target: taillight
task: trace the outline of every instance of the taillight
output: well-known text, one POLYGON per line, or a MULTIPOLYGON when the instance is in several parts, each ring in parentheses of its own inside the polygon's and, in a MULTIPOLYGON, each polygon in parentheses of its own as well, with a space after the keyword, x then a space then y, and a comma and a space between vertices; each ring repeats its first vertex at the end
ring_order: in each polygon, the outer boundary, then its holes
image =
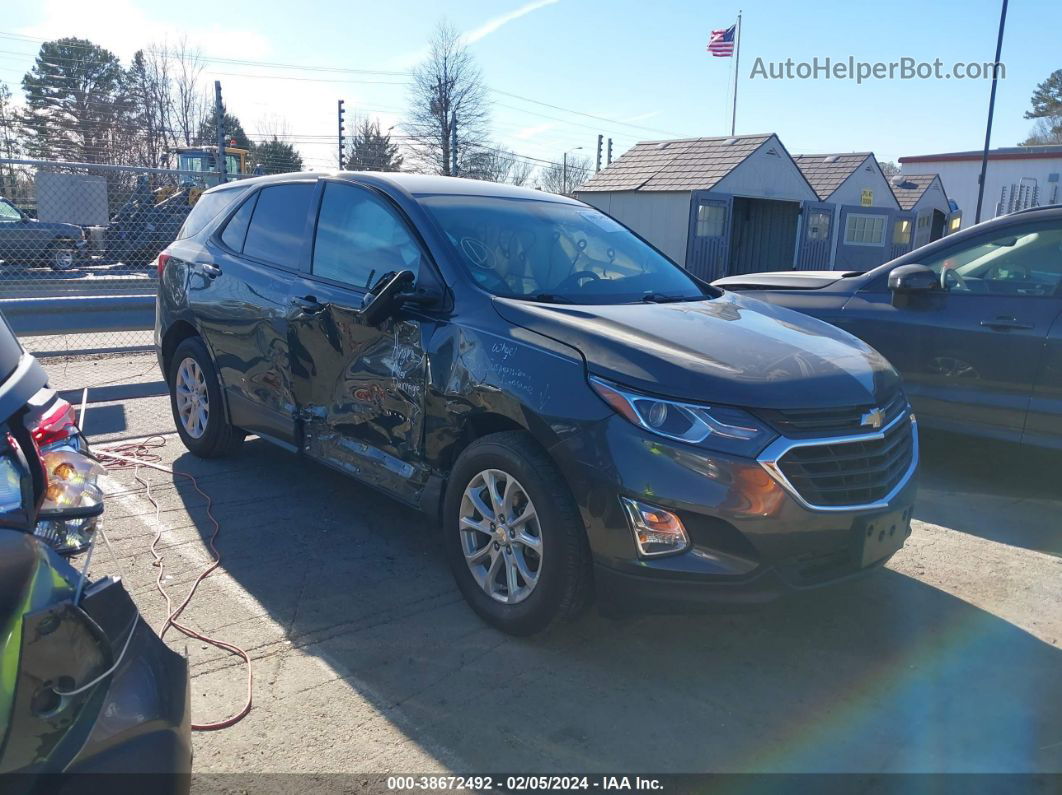
POLYGON ((156 262, 157 262, 157 274, 159 279, 162 278, 165 268, 172 255, 163 252, 158 255, 156 262))
POLYGON ((65 441, 78 433, 76 414, 72 404, 58 397, 53 405, 37 422, 31 429, 32 438, 40 449, 56 443, 65 441))

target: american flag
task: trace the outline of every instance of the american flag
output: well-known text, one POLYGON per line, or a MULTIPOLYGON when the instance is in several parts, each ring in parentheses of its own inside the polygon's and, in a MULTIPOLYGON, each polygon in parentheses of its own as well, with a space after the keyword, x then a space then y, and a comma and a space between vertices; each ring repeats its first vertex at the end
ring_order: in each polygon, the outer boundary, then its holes
POLYGON ((736 25, 732 25, 726 29, 714 30, 712 31, 706 48, 709 53, 716 57, 731 57, 734 52, 736 25))

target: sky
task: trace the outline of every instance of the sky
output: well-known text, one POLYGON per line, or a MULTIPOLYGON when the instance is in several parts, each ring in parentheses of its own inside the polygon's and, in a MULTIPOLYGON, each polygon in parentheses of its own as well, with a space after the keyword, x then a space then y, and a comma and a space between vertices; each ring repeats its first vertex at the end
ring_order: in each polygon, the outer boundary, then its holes
MULTIPOLYGON (((42 40, 75 34, 109 48, 126 63, 138 48, 183 37, 200 47, 206 60, 205 87, 221 79, 226 104, 253 137, 280 130, 296 143, 311 169, 335 167, 336 99, 345 99, 349 130, 354 115, 374 117, 398 133, 408 105, 408 73, 424 55, 433 27, 444 19, 463 33, 490 90, 493 137, 503 146, 537 162, 558 162, 566 151, 593 159, 597 133, 613 138, 616 158, 637 141, 729 134, 733 58, 713 58, 704 51, 710 30, 729 26, 743 11, 736 130, 738 134, 776 132, 792 154, 874 150, 880 159, 982 147, 991 81, 949 79, 852 81, 832 79, 765 80, 749 77, 758 57, 766 62, 857 59, 862 62, 941 59, 947 71, 956 61, 990 61, 994 55, 1000 0, 893 0, 883 3, 837 0, 803 3, 763 0, 677 2, 673 0, 453 0, 446 4, 416 0, 389 3, 329 0, 241 3, 192 0, 153 2, 142 0, 40 0, 9 4, 0 21, 0 77, 18 97, 20 81, 42 40)), ((1062 1, 1018 0, 1010 4, 1002 56, 1007 72, 998 89, 992 146, 1016 145, 1028 135, 1033 123, 1022 117, 1036 84, 1062 65, 1056 34, 1062 27, 1062 1)))

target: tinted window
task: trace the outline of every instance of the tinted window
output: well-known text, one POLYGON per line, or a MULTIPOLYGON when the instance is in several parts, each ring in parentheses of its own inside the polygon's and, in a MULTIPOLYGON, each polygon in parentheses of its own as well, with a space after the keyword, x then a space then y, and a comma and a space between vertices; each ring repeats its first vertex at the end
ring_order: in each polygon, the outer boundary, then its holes
POLYGON ((455 258, 482 288, 499 295, 576 303, 628 303, 649 300, 700 300, 710 296, 683 270, 607 215, 587 206, 557 201, 480 196, 446 195, 423 197, 420 202, 433 215, 454 248, 455 258))
POLYGON ((952 292, 1039 296, 1055 294, 1062 280, 1062 229, 1052 224, 1045 224, 995 232, 990 236, 978 238, 968 244, 931 257, 926 257, 922 263, 941 275, 942 284, 952 292))
POLYGON ((245 192, 241 189, 236 188, 205 192, 200 196, 184 223, 176 239, 183 239, 191 237, 197 234, 245 192))
POLYGON ((228 221, 221 236, 223 243, 234 251, 241 252, 243 248, 249 223, 256 204, 257 194, 247 200, 228 221))
POLYGON ((267 187, 260 191, 247 233, 243 251, 245 255, 288 267, 297 267, 311 198, 315 186, 311 183, 294 183, 267 187))
POLYGON ((403 221, 390 206, 364 189, 338 183, 327 183, 320 208, 314 248, 312 271, 316 275, 361 288, 369 288, 385 273, 401 270, 419 271, 420 249, 403 221))

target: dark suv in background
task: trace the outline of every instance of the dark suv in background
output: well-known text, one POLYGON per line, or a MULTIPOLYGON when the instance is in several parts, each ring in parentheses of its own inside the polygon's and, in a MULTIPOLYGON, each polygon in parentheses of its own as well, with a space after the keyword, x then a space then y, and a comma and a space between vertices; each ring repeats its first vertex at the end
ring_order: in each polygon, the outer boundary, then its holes
POLYGON ((906 390, 923 426, 1035 446, 1062 449, 1062 206, 1026 210, 976 225, 923 247, 865 273, 791 271, 727 277, 714 284, 823 319, 865 340, 886 356, 903 374, 906 390))
POLYGON ((83 260, 86 252, 86 241, 84 232, 81 227, 71 224, 40 221, 25 214, 6 199, 0 196, 0 259, 7 265, 49 265, 53 270, 62 271, 69 270, 83 260))
POLYGON ((755 602, 877 568, 901 547, 909 531, 918 454, 915 424, 896 371, 869 346, 823 322, 702 284, 619 223, 580 202, 526 189, 443 177, 342 173, 264 176, 204 193, 175 242, 157 258, 160 278, 156 340, 178 431, 187 448, 201 456, 225 455, 251 433, 335 468, 441 519, 447 556, 462 593, 482 618, 511 633, 534 633, 586 603, 594 585, 605 609, 691 602, 755 602))

